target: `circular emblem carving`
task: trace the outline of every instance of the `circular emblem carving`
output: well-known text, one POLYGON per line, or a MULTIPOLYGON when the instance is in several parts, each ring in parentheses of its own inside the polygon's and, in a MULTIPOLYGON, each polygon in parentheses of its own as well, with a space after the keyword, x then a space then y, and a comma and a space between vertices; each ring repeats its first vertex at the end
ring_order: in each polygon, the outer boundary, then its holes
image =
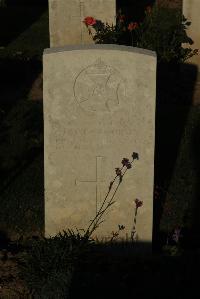
POLYGON ((124 95, 124 89, 123 82, 122 78, 117 70, 110 66, 105 64, 100 58, 94 64, 89 66, 81 71, 78 75, 75 81, 74 86, 74 94, 75 98, 78 103, 84 110, 96 112, 109 112, 115 109, 119 106, 122 95, 124 95))

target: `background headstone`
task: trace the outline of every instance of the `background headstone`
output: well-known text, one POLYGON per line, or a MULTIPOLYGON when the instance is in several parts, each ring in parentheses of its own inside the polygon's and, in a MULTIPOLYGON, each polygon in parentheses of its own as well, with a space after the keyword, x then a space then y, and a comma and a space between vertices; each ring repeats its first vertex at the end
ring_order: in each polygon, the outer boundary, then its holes
POLYGON ((104 22, 108 22, 110 24, 115 24, 116 12, 116 0, 49 0, 49 17, 50 39, 50 43, 51 47, 54 47, 68 45, 89 44, 93 44, 93 41, 91 37, 88 33, 88 31, 83 21, 86 16, 91 16, 104 22))
POLYGON ((121 232, 120 237, 125 238, 130 235, 134 220, 135 207, 134 200, 138 198, 143 201, 143 206, 139 209, 137 219, 137 234, 140 241, 152 241, 154 157, 155 104, 156 91, 156 58, 154 52, 130 47, 113 45, 91 45, 82 47, 68 47, 57 49, 47 49, 44 54, 43 62, 44 74, 44 121, 45 163, 45 236, 53 235, 64 229, 71 228, 86 229, 104 198, 110 183, 115 175, 115 168, 121 166, 121 160, 125 157, 130 158, 133 151, 139 153, 140 159, 136 161, 134 167, 127 172, 115 198, 116 202, 104 217, 105 221, 96 232, 95 236, 105 241, 112 236, 112 231, 118 231, 118 225, 125 225, 125 230, 121 232))
MULTIPOLYGON (((187 34, 191 37, 194 42, 194 43, 191 47, 195 49, 200 49, 200 16, 199 18, 200 10, 200 1, 198 0, 183 0, 183 13, 186 18, 190 21, 191 21, 191 24, 188 29, 187 34)), ((198 68, 199 73, 200 71, 200 55, 194 55, 189 61, 189 62, 195 64, 198 68)))

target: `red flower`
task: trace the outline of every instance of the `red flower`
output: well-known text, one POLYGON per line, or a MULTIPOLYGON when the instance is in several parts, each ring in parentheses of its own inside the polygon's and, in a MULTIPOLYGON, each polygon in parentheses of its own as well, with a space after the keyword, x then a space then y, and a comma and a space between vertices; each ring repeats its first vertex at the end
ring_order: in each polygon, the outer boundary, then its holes
POLYGON ((136 30, 134 29, 138 28, 138 23, 136 22, 131 22, 128 26, 128 30, 131 31, 136 30))
POLYGON ((85 17, 85 18, 83 22, 84 22, 86 26, 92 26, 96 24, 96 19, 92 17, 88 16, 89 17, 85 17))
POLYGON ((143 202, 141 200, 137 199, 135 199, 136 209, 137 209, 143 205, 143 202))
POLYGON ((151 14, 152 10, 151 6, 147 6, 146 8, 146 12, 149 14, 151 14))

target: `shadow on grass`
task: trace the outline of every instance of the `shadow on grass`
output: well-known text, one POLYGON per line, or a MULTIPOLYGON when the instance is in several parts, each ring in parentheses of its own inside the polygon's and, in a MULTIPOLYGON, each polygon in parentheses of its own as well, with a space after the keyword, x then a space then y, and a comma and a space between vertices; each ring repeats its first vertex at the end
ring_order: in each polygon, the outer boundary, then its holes
POLYGON ((28 100, 27 96, 35 79, 41 71, 42 65, 40 61, 33 60, 27 61, 15 60, 14 59, 1 61, 1 76, 0 80, 2 84, 0 95, 1 100, 0 105, 1 120, 0 123, 0 178, 1 182, 0 189, 0 229, 8 234, 9 237, 26 233, 27 232, 37 232, 42 230, 44 226, 44 212, 43 161, 43 111, 42 102, 33 102, 28 100))
POLYGON ((0 59, 0 67, 1 71, 0 76, 0 91, 1 95, 0 106, 1 112, 2 114, 0 120, 2 120, 5 116, 16 104, 16 102, 22 99, 25 99, 27 95, 34 80, 38 75, 38 74, 42 69, 42 65, 41 61, 32 59, 28 60, 25 58, 20 59, 14 58, 9 58, 7 59, 0 59))
POLYGON ((0 27, 7 30, 1 30, 0 37, 0 45, 5 46, 18 36, 18 35, 24 31, 40 18, 43 12, 47 9, 48 5, 48 1, 19 1, 7 0, 7 7, 3 8, 0 8, 0 27))
POLYGON ((127 244, 125 247, 121 244, 109 248, 97 247, 93 250, 89 252, 80 259, 74 275, 70 295, 70 299, 82 297, 99 299, 102 298, 145 298, 149 297, 156 298, 193 298, 197 289, 197 278, 196 274, 200 265, 200 255, 189 255, 173 257, 167 256, 142 254, 141 248, 149 247, 148 243, 129 245, 129 254, 127 254, 127 244), (139 251, 134 252, 134 245, 138 246, 139 251))

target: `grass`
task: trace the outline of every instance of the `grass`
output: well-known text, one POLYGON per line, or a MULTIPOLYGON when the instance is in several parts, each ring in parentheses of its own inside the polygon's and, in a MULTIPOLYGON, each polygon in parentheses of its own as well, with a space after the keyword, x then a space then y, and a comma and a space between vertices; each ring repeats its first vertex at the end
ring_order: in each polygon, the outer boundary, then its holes
POLYGON ((23 269, 24 265, 24 256, 27 253, 21 249, 21 253, 14 255, 0 263, 1 267, 4 271, 0 281, 1 286, 0 293, 1 298, 29 298, 79 298, 80 296, 97 299, 104 298, 130 298, 136 296, 143 298, 150 296, 154 298, 195 298, 198 291, 198 275, 200 263, 200 251, 188 251, 180 256, 170 256, 161 254, 143 255, 126 254, 126 250, 121 248, 117 255, 113 250, 106 250, 96 245, 90 245, 86 251, 82 250, 78 255, 74 252, 65 250, 64 240, 60 240, 55 247, 50 246, 47 248, 42 246, 33 251, 36 253, 27 260, 28 268, 31 268, 29 272, 20 275, 21 281, 16 273, 16 268, 23 269), (31 297, 30 292, 22 278, 26 274, 25 282, 33 287, 35 286, 38 295, 31 297), (9 291, 10 297, 3 297, 3 290, 6 290, 5 285, 9 291), (69 290, 69 296, 65 295, 69 290), (60 251, 64 254, 59 255, 60 251), (63 263, 59 262, 63 259, 63 263))

